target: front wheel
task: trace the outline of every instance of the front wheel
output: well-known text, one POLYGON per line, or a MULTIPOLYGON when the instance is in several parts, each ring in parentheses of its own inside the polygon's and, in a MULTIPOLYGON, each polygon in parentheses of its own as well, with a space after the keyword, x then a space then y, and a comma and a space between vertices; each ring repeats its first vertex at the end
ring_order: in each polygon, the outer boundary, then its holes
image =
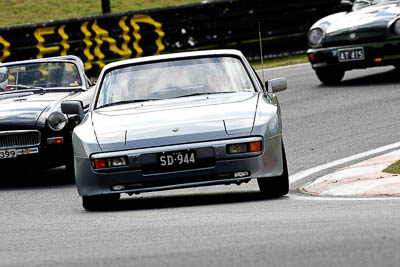
POLYGON ((75 183, 75 178, 74 167, 74 163, 72 158, 72 160, 68 159, 65 165, 65 174, 68 182, 75 183))
POLYGON ((82 203, 84 208, 89 211, 104 210, 111 209, 116 203, 120 198, 120 194, 109 194, 107 195, 86 196, 82 197, 82 203))
POLYGON ((265 178, 261 178, 257 179, 260 191, 262 195, 268 198, 277 198, 287 194, 289 191, 289 179, 288 170, 284 146, 282 143, 282 150, 283 172, 280 176, 265 178))
POLYGON ((344 70, 336 68, 321 68, 315 70, 317 76, 320 81, 325 84, 330 85, 338 84, 343 79, 345 72, 344 70))

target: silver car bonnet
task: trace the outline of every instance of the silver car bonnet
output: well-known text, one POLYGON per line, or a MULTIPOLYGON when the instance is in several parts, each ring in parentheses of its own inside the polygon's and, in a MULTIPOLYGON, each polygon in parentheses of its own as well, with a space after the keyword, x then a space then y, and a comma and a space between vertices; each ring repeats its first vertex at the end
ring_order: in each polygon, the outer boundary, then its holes
POLYGON ((258 93, 228 93, 230 94, 206 95, 137 103, 110 107, 94 110, 92 120, 99 144, 103 150, 126 149, 134 149, 147 147, 168 145, 180 143, 195 142, 223 139, 237 135, 249 135, 253 127, 258 98, 258 93))

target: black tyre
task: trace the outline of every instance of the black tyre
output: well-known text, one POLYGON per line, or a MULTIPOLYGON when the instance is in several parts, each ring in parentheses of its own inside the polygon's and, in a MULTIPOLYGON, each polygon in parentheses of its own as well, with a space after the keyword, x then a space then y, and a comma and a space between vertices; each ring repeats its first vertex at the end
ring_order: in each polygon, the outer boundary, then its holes
POLYGON ((113 207, 120 198, 120 194, 110 194, 106 195, 86 196, 82 197, 82 202, 84 209, 88 210, 89 211, 95 211, 112 209, 113 207))
POLYGON ((75 177, 74 168, 74 164, 73 159, 67 161, 65 167, 65 172, 66 178, 68 182, 75 183, 75 177))
POLYGON ((345 72, 344 70, 336 68, 322 68, 320 69, 316 69, 315 71, 318 78, 321 82, 328 85, 332 85, 339 84, 342 79, 343 79, 345 72))
POLYGON ((261 178, 257 179, 257 180, 261 194, 267 198, 277 198, 287 194, 289 191, 289 179, 288 170, 284 146, 282 143, 283 170, 283 171, 282 175, 275 177, 261 178))
MULTIPOLYGON (((72 141, 70 147, 66 150, 67 158, 66 156, 65 167, 65 172, 66 178, 68 182, 75 183, 75 179, 74 156, 72 145, 72 141)), ((72 136, 72 131, 71 134, 72 136)))

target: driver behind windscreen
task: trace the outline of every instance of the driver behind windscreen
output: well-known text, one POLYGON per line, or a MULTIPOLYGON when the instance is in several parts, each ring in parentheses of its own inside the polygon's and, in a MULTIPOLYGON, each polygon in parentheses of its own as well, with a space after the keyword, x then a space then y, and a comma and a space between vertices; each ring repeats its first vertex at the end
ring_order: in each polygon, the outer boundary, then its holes
POLYGON ((8 84, 8 69, 5 67, 0 67, 0 91, 5 91, 8 84))

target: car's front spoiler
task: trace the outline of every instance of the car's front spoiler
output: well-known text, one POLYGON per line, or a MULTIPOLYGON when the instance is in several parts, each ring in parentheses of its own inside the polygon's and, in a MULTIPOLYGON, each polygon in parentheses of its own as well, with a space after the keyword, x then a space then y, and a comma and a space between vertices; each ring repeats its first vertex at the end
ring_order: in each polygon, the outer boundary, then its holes
POLYGON ((240 183, 255 178, 273 177, 281 175, 283 171, 281 135, 278 135, 268 139, 264 140, 265 148, 264 153, 260 155, 251 157, 226 159, 220 160, 216 159, 214 166, 204 168, 180 171, 176 171, 168 173, 143 174, 141 170, 124 170, 113 172, 98 172, 94 171, 91 165, 91 160, 88 158, 75 157, 75 166, 76 182, 79 194, 82 196, 88 196, 115 193, 126 193, 131 194, 144 192, 166 190, 171 189, 220 184, 240 183), (120 190, 113 189, 114 186, 121 186, 120 190))

